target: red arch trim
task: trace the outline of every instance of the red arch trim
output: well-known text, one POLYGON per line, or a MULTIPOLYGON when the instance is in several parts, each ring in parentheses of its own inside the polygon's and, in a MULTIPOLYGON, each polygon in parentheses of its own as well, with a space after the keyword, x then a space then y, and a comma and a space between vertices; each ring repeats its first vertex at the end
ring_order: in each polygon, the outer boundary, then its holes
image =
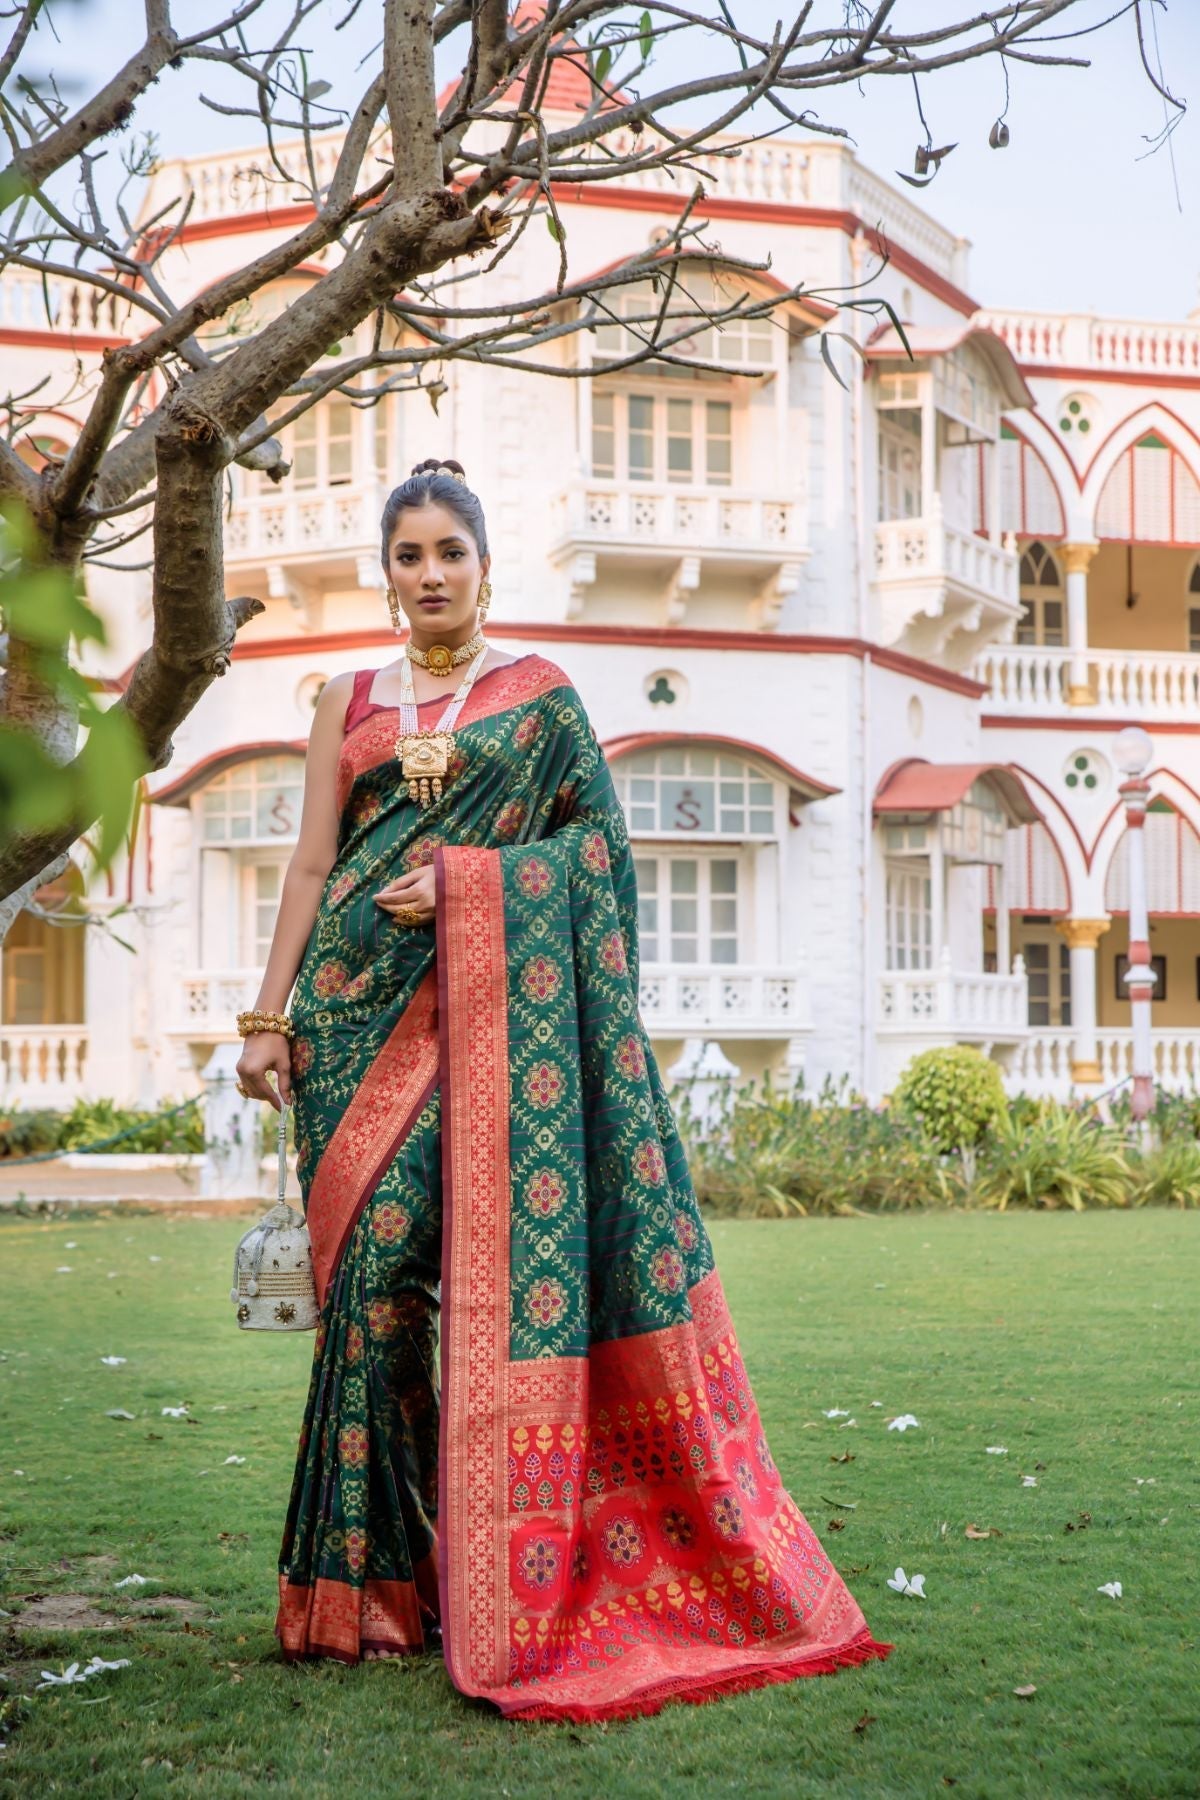
POLYGON ((239 744, 210 754, 194 764, 174 781, 147 794, 148 801, 155 804, 179 805, 189 798, 194 791, 230 768, 240 763, 270 756, 293 756, 303 759, 307 747, 305 740, 270 740, 239 744))
POLYGON ((733 751, 767 764, 786 780, 789 787, 807 801, 834 796, 843 791, 807 775, 774 752, 751 741, 715 734, 669 731, 628 734, 607 739, 602 746, 610 763, 642 749, 663 749, 675 746, 695 747, 700 746, 733 751))

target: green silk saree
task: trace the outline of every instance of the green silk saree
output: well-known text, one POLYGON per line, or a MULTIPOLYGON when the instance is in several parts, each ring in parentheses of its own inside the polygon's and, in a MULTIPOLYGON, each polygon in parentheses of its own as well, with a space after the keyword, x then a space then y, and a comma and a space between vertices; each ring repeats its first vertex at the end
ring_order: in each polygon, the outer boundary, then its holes
POLYGON ((666 1096, 637 1008, 636 884, 623 814, 581 702, 557 667, 532 655, 480 678, 462 715, 444 796, 421 812, 398 777, 396 712, 378 710, 348 731, 339 768, 340 845, 293 997, 293 1067, 298 1156, 322 1312, 280 1567, 278 1633, 287 1657, 421 1651, 440 1632, 455 1686, 515 1716, 588 1720, 652 1712, 663 1704, 831 1670, 886 1654, 781 1482, 767 1446, 666 1096), (436 928, 398 928, 371 897, 402 869, 433 862, 438 887, 436 928))

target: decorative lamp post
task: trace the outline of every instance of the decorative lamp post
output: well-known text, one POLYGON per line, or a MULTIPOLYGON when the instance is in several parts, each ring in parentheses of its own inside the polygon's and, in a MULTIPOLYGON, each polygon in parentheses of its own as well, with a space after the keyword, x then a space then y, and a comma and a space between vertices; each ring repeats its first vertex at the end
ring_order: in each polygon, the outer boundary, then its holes
POLYGON ((1128 726, 1118 733, 1113 744, 1114 759, 1124 778, 1119 790, 1125 805, 1129 848, 1129 946, 1126 979, 1131 1007, 1133 1060, 1132 1116, 1137 1123, 1146 1120, 1154 1105, 1154 1074, 1151 1029, 1151 996, 1155 978, 1150 951, 1144 827, 1149 789, 1147 774, 1153 748, 1149 734, 1139 726, 1128 726))

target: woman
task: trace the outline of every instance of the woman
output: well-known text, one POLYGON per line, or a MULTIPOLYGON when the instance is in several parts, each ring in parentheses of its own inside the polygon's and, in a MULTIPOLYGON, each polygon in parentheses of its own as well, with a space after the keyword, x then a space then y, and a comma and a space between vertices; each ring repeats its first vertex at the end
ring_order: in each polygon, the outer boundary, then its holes
POLYGON ((330 680, 319 699, 310 740, 303 816, 265 975, 238 1072, 247 1092, 292 1104, 322 1317, 282 1552, 277 1630, 286 1656, 373 1657, 419 1652, 439 1638, 455 1685, 515 1716, 584 1720, 652 1712, 663 1704, 825 1671, 886 1654, 778 1478, 759 1421, 660 1076, 637 1012, 636 894, 628 837, 602 752, 566 676, 541 656, 505 657, 482 640, 490 567, 482 511, 457 464, 424 463, 388 498, 381 546, 394 625, 410 629, 405 656, 381 670, 330 680), (295 978, 291 1022, 281 1014, 295 978))

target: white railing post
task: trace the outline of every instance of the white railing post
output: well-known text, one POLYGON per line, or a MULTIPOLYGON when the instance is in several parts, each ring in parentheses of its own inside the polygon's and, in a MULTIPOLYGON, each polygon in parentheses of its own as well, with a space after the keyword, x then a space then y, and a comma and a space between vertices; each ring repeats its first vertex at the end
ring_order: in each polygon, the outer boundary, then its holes
POLYGON ((1154 1062, 1151 1029, 1151 998, 1155 979, 1150 950, 1144 825, 1150 790, 1146 773, 1153 753, 1152 739, 1140 726, 1130 726, 1118 733, 1113 746, 1114 761, 1126 778, 1119 790, 1125 805, 1129 851, 1129 947, 1126 980, 1130 998, 1133 1052, 1133 1118, 1139 1123, 1149 1115, 1154 1105, 1154 1062))

